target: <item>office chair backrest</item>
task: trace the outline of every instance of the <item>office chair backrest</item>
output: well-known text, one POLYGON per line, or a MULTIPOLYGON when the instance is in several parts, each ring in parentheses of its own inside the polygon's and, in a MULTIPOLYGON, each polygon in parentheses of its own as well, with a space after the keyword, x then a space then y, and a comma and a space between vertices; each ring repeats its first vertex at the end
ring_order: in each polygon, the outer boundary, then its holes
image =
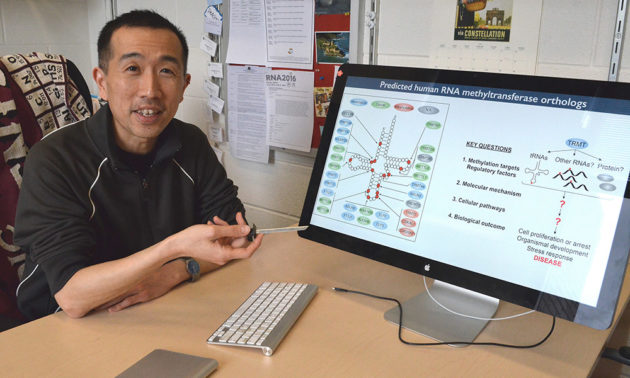
POLYGON ((32 53, 27 55, 17 54, 0 57, 0 154, 0 238, 0 313, 14 317, 20 317, 15 302, 15 290, 18 285, 24 259, 24 255, 17 246, 13 245, 13 228, 19 190, 21 185, 24 160, 31 146, 47 134, 59 128, 88 117, 92 114, 92 103, 87 85, 76 66, 59 54, 32 53))

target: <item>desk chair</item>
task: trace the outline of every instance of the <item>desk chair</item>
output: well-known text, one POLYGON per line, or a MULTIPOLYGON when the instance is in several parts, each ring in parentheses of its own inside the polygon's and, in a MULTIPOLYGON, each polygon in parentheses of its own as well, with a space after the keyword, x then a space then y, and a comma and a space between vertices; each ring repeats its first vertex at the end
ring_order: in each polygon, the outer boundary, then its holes
POLYGON ((24 261, 24 253, 13 242, 14 221, 24 162, 30 147, 46 135, 56 129, 88 117, 93 113, 92 103, 88 86, 77 67, 70 61, 60 55, 41 53, 32 53, 27 55, 15 54, 0 57, 0 151, 3 155, 0 159, 0 227, 0 332, 17 325, 25 320, 17 308, 15 292, 19 283, 24 261))

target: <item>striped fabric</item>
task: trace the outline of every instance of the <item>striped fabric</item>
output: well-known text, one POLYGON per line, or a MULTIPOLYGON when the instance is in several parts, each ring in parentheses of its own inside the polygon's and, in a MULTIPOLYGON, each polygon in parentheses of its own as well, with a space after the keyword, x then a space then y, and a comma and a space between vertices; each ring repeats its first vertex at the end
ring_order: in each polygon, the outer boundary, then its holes
POLYGON ((61 55, 38 53, 32 53, 27 55, 17 54, 0 57, 0 252, 0 313, 16 318, 20 317, 15 304, 15 290, 18 284, 24 257, 19 248, 13 244, 14 221, 18 195, 21 184, 24 161, 30 147, 47 134, 59 128, 91 116, 90 109, 75 83, 69 77, 67 60, 61 55))

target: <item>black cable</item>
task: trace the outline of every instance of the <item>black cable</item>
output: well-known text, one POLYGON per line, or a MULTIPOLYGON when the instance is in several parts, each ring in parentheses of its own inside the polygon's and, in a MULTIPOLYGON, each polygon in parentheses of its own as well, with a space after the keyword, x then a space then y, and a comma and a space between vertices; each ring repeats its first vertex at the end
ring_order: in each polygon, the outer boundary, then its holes
POLYGON ((402 329, 403 307, 399 300, 394 298, 379 296, 363 292, 335 287, 333 287, 333 290, 340 292, 352 293, 366 296, 378 299, 395 302, 398 306, 399 310, 398 335, 399 340, 406 345, 419 346, 455 345, 469 345, 492 346, 523 349, 532 348, 536 347, 542 344, 550 337, 554 330, 557 317, 553 316, 551 328, 546 336, 537 343, 529 345, 517 345, 488 342, 466 342, 462 341, 440 342, 419 343, 407 341, 402 338, 402 329))

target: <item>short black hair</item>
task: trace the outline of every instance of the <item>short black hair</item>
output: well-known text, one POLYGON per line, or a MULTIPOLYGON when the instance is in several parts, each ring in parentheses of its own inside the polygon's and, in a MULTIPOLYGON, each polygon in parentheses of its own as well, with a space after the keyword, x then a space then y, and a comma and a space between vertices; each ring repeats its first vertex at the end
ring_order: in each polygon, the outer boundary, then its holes
POLYGON ((188 46, 185 37, 180 29, 165 18, 156 12, 151 10, 134 10, 121 15, 106 23, 99 35, 97 46, 99 67, 107 73, 108 65, 112 53, 110 46, 111 38, 114 32, 123 27, 145 27, 155 29, 166 29, 171 31, 176 35, 180 42, 182 47, 183 55, 184 73, 187 73, 188 46))

